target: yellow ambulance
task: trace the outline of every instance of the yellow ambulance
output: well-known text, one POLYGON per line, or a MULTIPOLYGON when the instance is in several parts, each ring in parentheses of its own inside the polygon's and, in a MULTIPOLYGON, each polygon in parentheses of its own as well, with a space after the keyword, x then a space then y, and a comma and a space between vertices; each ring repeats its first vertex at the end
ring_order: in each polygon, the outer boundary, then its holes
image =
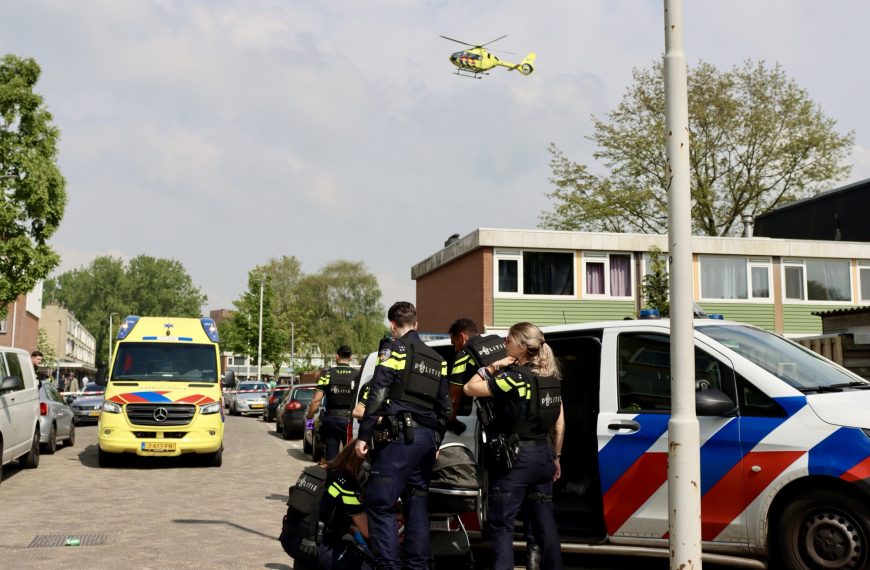
POLYGON ((144 317, 127 316, 121 324, 105 387, 105 397, 98 427, 99 463, 101 467, 114 465, 123 454, 135 454, 141 456, 179 456, 183 454, 199 454, 204 463, 217 467, 222 463, 222 441, 225 421, 222 403, 218 331, 215 322, 209 318, 144 317))

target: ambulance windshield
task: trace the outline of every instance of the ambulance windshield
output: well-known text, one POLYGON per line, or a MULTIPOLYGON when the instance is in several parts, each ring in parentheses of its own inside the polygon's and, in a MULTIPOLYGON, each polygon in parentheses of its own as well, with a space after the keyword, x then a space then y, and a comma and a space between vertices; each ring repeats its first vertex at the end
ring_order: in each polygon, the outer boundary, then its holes
POLYGON ((206 344, 156 342, 136 343, 130 342, 119 344, 112 371, 112 380, 149 380, 214 382, 218 381, 216 352, 214 345, 206 344))

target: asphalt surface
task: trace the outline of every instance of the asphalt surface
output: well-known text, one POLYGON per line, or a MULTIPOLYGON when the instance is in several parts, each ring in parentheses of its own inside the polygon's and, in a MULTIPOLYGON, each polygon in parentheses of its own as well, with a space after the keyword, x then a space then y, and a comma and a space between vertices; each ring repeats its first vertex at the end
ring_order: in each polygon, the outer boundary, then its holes
MULTIPOLYGON (((95 425, 78 426, 76 446, 59 448, 55 455, 42 455, 38 469, 22 470, 14 463, 6 466, 0 490, 0 568, 136 569, 243 568, 292 569, 292 562, 277 541, 289 486, 309 462, 301 450, 301 440, 285 441, 274 431, 274 423, 267 424, 255 417, 227 417, 223 466, 219 468, 202 467, 186 458, 134 458, 118 468, 102 469, 97 466, 97 429, 95 425), (79 546, 63 546, 71 537, 79 540, 79 546)), ((667 560, 578 556, 566 556, 566 568, 593 570, 632 568, 667 569, 667 560)))

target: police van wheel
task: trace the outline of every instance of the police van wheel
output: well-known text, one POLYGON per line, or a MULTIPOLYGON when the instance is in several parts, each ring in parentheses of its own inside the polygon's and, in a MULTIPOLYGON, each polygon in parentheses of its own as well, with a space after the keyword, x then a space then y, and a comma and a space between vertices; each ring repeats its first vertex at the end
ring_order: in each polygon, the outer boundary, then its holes
POLYGON ((25 469, 32 469, 37 468, 39 464, 40 454, 39 430, 37 429, 34 434, 30 451, 19 459, 20 466, 25 469))
POLYGON ((784 509, 780 519, 778 536, 780 556, 786 567, 800 570, 822 568, 836 568, 846 570, 866 568, 870 562, 870 519, 861 509, 857 502, 839 493, 831 491, 819 491, 809 498, 795 500, 784 509))

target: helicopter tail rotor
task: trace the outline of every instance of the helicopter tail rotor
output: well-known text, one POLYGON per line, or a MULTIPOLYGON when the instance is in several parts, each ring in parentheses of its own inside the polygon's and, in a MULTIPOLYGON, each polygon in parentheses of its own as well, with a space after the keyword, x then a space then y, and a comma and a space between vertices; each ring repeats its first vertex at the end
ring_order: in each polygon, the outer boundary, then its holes
POLYGON ((522 62, 514 67, 514 69, 518 70, 521 74, 526 75, 530 75, 534 70, 534 63, 536 56, 535 52, 530 52, 522 62))

